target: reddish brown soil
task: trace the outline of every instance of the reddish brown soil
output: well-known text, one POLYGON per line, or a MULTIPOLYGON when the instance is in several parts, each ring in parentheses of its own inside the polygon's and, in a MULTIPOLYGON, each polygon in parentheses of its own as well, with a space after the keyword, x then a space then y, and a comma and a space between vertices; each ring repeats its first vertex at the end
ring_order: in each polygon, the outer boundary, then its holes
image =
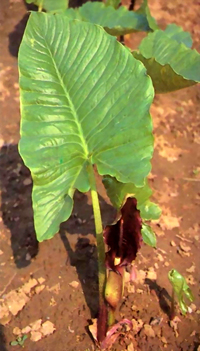
MULTIPOLYGON (((31 203, 31 185, 29 172, 23 164, 18 152, 17 145, 19 138, 19 122, 20 118, 17 61, 17 52, 27 19, 25 4, 19 0, 0 0, 0 32, 1 38, 0 47, 1 57, 0 61, 1 73, 0 91, 1 111, 1 134, 0 138, 1 154, 0 175, 1 179, 0 258, 0 303, 9 291, 20 287, 31 277, 37 278, 41 277, 45 278, 45 289, 39 294, 33 294, 24 308, 4 326, 0 326, 0 351, 20 350, 20 346, 10 347, 10 342, 15 339, 13 332, 14 327, 22 328, 41 317, 43 321, 49 319, 56 327, 55 333, 37 342, 32 342, 29 337, 25 342, 25 351, 79 351, 94 350, 94 346, 87 332, 88 320, 96 316, 98 304, 97 297, 97 274, 94 229, 90 196, 86 194, 76 194, 74 211, 70 219, 61 226, 60 233, 51 240, 38 245, 35 236, 31 203), (79 282, 79 287, 75 289, 68 284, 73 281, 79 282)), ((198 86, 173 93, 156 96, 152 109, 155 131, 155 150, 150 184, 154 190, 154 199, 162 208, 163 214, 160 220, 153 225, 158 238, 158 249, 152 249, 144 245, 136 261, 136 269, 146 271, 152 266, 158 275, 156 280, 146 279, 144 284, 134 283, 135 293, 128 293, 127 288, 117 317, 141 319, 146 325, 154 318, 161 318, 160 325, 152 327, 156 337, 147 337, 142 329, 137 335, 131 332, 115 344, 114 350, 132 350, 130 343, 139 351, 196 351, 200 343, 199 323, 200 310, 199 269, 200 265, 199 226, 200 178, 198 173, 200 164, 199 137, 200 127, 199 112, 200 92, 198 86), (171 290, 167 275, 168 271, 174 267, 187 278, 195 297, 196 311, 184 317, 177 312, 180 319, 177 336, 169 325, 169 310, 171 290), (180 248, 183 242, 187 247, 186 252, 180 248), (186 270, 193 265, 192 274, 186 270)), ((194 40, 194 47, 199 50, 199 28, 198 21, 199 1, 193 0, 189 2, 180 0, 149 0, 151 10, 161 26, 174 22, 191 32, 194 40)), ((112 221, 115 213, 109 203, 99 178, 100 200, 104 223, 112 221)), ((137 33, 126 38, 127 44, 133 47, 138 42, 137 33)))

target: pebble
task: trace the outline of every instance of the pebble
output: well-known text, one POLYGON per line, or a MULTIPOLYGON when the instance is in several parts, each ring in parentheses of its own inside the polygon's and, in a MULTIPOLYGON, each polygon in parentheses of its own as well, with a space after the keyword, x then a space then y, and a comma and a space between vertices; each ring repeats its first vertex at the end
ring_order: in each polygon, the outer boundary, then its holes
POLYGON ((154 271, 148 271, 147 274, 147 278, 151 280, 156 280, 157 278, 157 273, 154 271))
POLYGON ((128 288, 128 293, 135 293, 135 286, 129 283, 128 282, 127 290, 128 288))
POLYGON ((40 284, 44 283, 45 279, 46 278, 41 277, 37 279, 39 283, 40 284))
POLYGON ((165 337, 163 336, 162 335, 161 340, 164 344, 167 344, 167 341, 165 337))
POLYGON ((171 246, 174 247, 176 246, 176 243, 172 240, 170 243, 171 246))
POLYGON ((144 292, 142 289, 138 289, 137 288, 136 293, 141 294, 145 293, 144 292))
POLYGON ((155 333, 152 327, 148 324, 144 324, 143 328, 144 334, 148 337, 156 338, 155 337, 155 333))
POLYGON ((180 246, 181 250, 185 252, 189 252, 191 249, 192 248, 186 245, 182 242, 180 242, 180 246))
POLYGON ((128 351, 134 351, 134 347, 132 342, 131 344, 128 345, 127 350, 128 351))
POLYGON ((31 327, 29 326, 27 326, 21 330, 22 334, 27 334, 31 331, 31 327))
POLYGON ((19 327, 15 327, 13 330, 13 334, 17 336, 21 335, 22 333, 21 329, 19 327))
POLYGON ((164 260, 163 256, 160 254, 159 255, 158 253, 157 258, 160 262, 163 262, 164 260))
POLYGON ((150 325, 154 326, 155 325, 160 325, 162 323, 163 319, 164 318, 159 317, 156 317, 152 318, 152 319, 150 323, 150 325))
POLYGON ((135 334, 139 333, 139 332, 142 328, 144 324, 144 322, 140 319, 137 320, 133 318, 131 321, 132 321, 133 329, 133 330, 135 334))
POLYGON ((76 289, 79 285, 79 282, 75 281, 71 281, 73 282, 69 283, 70 286, 76 289))
POLYGON ((27 186, 31 184, 32 184, 32 182, 31 178, 27 178, 23 181, 23 185, 27 186))
POLYGON ((44 283, 43 285, 37 286, 35 289, 35 293, 38 294, 42 291, 43 291, 45 287, 44 283))
POLYGON ((189 273, 194 273, 195 271, 195 265, 193 265, 189 268, 185 270, 189 273))
POLYGON ((30 340, 34 342, 36 342, 40 340, 41 340, 42 336, 42 333, 38 331, 31 331, 31 336, 30 340))

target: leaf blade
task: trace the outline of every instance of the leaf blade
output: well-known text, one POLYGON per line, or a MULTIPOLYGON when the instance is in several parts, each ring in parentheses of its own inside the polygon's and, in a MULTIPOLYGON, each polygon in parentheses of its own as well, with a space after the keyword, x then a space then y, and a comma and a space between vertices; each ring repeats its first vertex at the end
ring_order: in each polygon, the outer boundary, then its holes
POLYGON ((170 282, 178 299, 179 304, 181 311, 183 314, 184 315, 187 313, 188 309, 187 305, 184 299, 184 293, 188 299, 192 302, 194 299, 194 297, 191 290, 187 284, 186 280, 185 279, 177 270, 173 269, 169 271, 168 276, 170 282))
POLYGON ((152 194, 152 191, 148 185, 147 179, 146 178, 143 187, 137 187, 132 183, 121 183, 116 179, 109 176, 103 176, 103 183, 106 189, 107 194, 111 201, 113 205, 118 211, 123 205, 127 197, 135 197, 137 200, 137 207, 140 211, 141 216, 143 220, 154 220, 159 218, 161 214, 160 208, 156 204, 152 203, 149 199, 152 194))
POLYGON ((26 0, 26 2, 30 4, 30 3, 34 3, 36 6, 40 7, 40 6, 48 12, 55 13, 60 12, 66 10, 66 9, 68 5, 68 0, 33 0, 26 0))
POLYGON ((195 84, 200 81, 200 56, 196 50, 192 50, 176 40, 173 36, 169 37, 165 31, 158 30, 153 33, 150 33, 147 37, 143 39, 139 47, 139 52, 133 52, 134 57, 142 62, 147 69, 147 73, 151 76, 156 93, 164 93, 184 88, 195 84))
POLYGON ((142 236, 144 243, 154 248, 156 247, 157 243, 156 236, 154 232, 150 226, 146 224, 143 223, 141 232, 142 234, 142 236))
POLYGON ((88 23, 76 21, 69 21, 65 16, 40 13, 32 13, 19 51, 19 63, 22 119, 21 126, 21 138, 19 149, 25 163, 31 170, 34 184, 33 189, 33 203, 35 227, 39 241, 52 237, 59 229, 59 225, 70 216, 73 205, 73 194, 75 189, 85 192, 89 190, 87 167, 88 162, 96 165, 100 174, 108 174, 113 175, 123 183, 133 179, 136 184, 142 184, 150 169, 150 161, 153 149, 152 126, 148 110, 153 98, 153 88, 150 80, 146 75, 144 67, 138 61, 133 59, 131 54, 117 42, 115 38, 108 35, 102 28, 88 23), (142 82, 134 84, 139 74, 142 82), (133 125, 133 111, 137 118, 133 125), (130 169, 127 173, 127 162, 131 165, 130 169), (120 129, 120 135, 115 136, 120 129), (138 136, 138 141, 133 140, 138 136))
POLYGON ((69 9, 64 13, 70 19, 79 19, 102 26, 108 33, 112 35, 117 36, 139 31, 147 31, 151 30, 145 13, 141 13, 132 11, 128 11, 124 6, 121 6, 117 9, 111 6, 108 6, 102 2, 87 2, 82 6, 78 9, 69 9))

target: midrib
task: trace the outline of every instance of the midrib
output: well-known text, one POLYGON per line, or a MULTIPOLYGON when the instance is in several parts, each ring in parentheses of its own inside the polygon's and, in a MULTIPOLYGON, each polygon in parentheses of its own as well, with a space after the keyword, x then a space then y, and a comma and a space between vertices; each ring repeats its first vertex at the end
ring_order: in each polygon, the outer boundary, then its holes
POLYGON ((67 91, 63 81, 60 73, 57 66, 53 56, 49 47, 45 39, 47 50, 48 48, 49 53, 53 63, 55 69, 60 82, 61 87, 62 87, 68 102, 71 109, 77 125, 78 130, 82 144, 83 148, 85 152, 86 159, 88 158, 89 152, 84 136, 81 124, 80 123, 73 103, 68 92, 67 91))

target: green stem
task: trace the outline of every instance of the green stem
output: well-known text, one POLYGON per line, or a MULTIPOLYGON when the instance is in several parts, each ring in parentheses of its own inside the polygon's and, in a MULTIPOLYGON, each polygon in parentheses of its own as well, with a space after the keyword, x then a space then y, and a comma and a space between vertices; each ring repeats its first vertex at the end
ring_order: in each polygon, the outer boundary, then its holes
MULTIPOLYGON (((88 172, 91 191, 92 202, 94 217, 96 236, 97 245, 98 265, 99 290, 99 316, 103 315, 102 319, 105 319, 105 313, 106 307, 104 298, 104 294, 106 281, 106 277, 105 256, 105 248, 103 236, 103 229, 100 209, 98 195, 96 187, 96 183, 95 179, 94 170, 92 164, 88 164, 88 172), (100 313, 103 308, 104 312, 100 313)), ((106 333, 107 325, 107 320, 103 320, 98 323, 101 327, 102 329, 102 326, 104 331, 100 332, 99 338, 100 340, 97 341, 102 341, 105 336, 106 335, 101 335, 106 333), (103 328, 102 324, 105 324, 103 328)))
POLYGON ((43 0, 42 0, 39 5, 38 8, 38 12, 42 12, 43 6, 43 0))
POLYGON ((108 312, 108 326, 110 327, 115 324, 115 310, 110 307, 109 311, 108 312))

